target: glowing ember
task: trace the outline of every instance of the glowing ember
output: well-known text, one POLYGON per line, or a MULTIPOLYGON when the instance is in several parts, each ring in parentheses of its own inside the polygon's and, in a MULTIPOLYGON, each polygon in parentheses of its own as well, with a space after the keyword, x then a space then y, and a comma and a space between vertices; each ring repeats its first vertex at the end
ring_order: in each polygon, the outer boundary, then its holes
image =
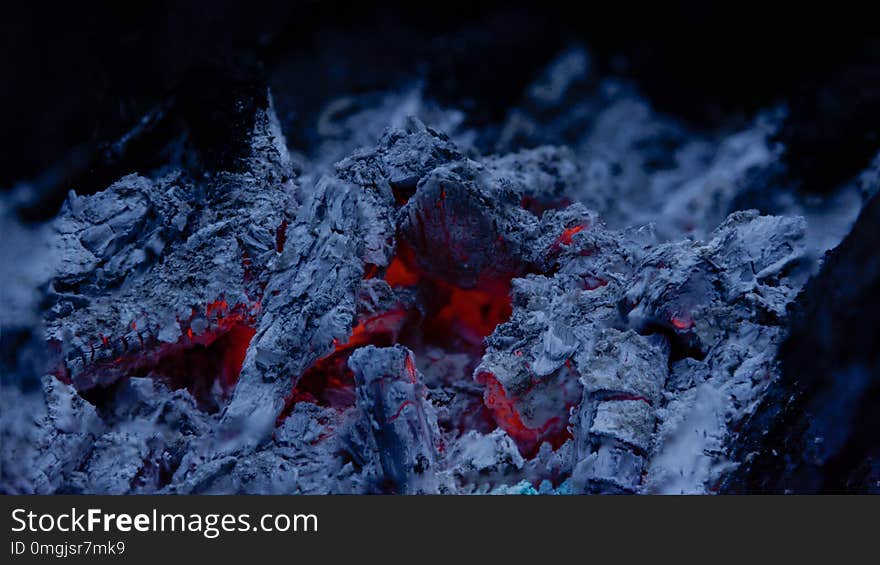
POLYGON ((436 324, 435 329, 445 329, 459 335, 466 341, 479 346, 483 339, 490 334, 501 323, 507 320, 511 314, 511 307, 508 292, 500 288, 498 292, 476 289, 463 289, 456 287, 448 287, 449 294, 448 303, 440 309, 432 323, 436 324))
POLYGON ((516 442, 521 452, 527 456, 532 456, 543 441, 549 441, 554 448, 558 448, 564 442, 571 437, 571 432, 558 417, 554 417, 549 420, 540 428, 530 428, 523 421, 521 416, 517 410, 514 399, 508 396, 502 385, 494 374, 486 372, 477 374, 477 380, 485 386, 484 398, 486 405, 491 411, 498 426, 510 435, 516 442))
POLYGON ((402 309, 396 309, 365 319, 354 327, 348 340, 344 343, 334 342, 334 351, 316 361, 300 378, 296 386, 285 400, 285 407, 276 422, 280 424, 287 417, 295 404, 299 402, 309 402, 341 410, 351 406, 355 403, 353 374, 348 367, 348 359, 354 349, 369 344, 380 346, 387 346, 396 342, 407 317, 407 312, 402 309))
POLYGON ((695 322, 689 312, 678 312, 671 316, 670 321, 674 328, 678 330, 687 330, 693 327, 695 322))
POLYGON ((402 248, 393 259, 386 272, 385 280, 393 287, 405 287, 417 285, 421 277, 417 271, 412 266, 414 263, 406 259, 411 253, 408 247, 402 246, 402 248))
POLYGON ((572 244, 574 235, 584 230, 585 226, 581 225, 577 225, 572 227, 568 228, 557 238, 556 243, 558 244, 567 246, 572 244))
MULTIPOLYGON (((384 279, 394 288, 418 287, 427 311, 395 309, 362 320, 353 328, 350 336, 344 343, 334 342, 334 351, 314 363, 301 377, 286 401, 284 410, 278 419, 278 424, 287 418, 296 402, 310 402, 344 411, 354 404, 354 376, 346 363, 353 350, 366 345, 388 346, 398 343, 404 344, 416 351, 423 351, 425 345, 439 346, 449 351, 463 350, 473 357, 472 366, 476 365, 483 350, 483 339, 510 317, 511 309, 508 281, 483 280, 477 288, 464 289, 430 277, 418 267, 411 249, 401 242, 395 256, 386 270, 384 279)), ((416 368, 412 359, 407 357, 406 369, 412 381, 416 382, 416 368)), ((470 415, 467 420, 467 428, 472 429, 471 419, 485 419, 485 415, 470 415)), ((374 277, 377 271, 368 266, 364 278, 374 277)))
POLYGON ((459 336, 466 342, 479 347, 485 337, 492 333, 499 324, 509 319, 511 313, 509 281, 505 280, 486 279, 479 282, 476 288, 465 289, 428 276, 417 267, 411 249, 402 243, 398 253, 394 258, 386 273, 386 281, 394 287, 404 287, 413 286, 421 283, 423 292, 429 294, 424 299, 431 309, 422 324, 424 331, 436 341, 448 341, 451 335, 459 336))
MULTIPOLYGON (((207 328, 199 334, 193 330, 192 323, 197 316, 194 308, 189 320, 177 320, 182 328, 182 335, 178 341, 171 344, 159 341, 147 327, 138 332, 139 324, 133 320, 128 324, 132 333, 114 339, 99 333, 100 345, 105 349, 121 348, 122 354, 109 359, 96 360, 94 342, 90 347, 88 369, 76 377, 79 382, 89 382, 93 375, 102 375, 104 379, 95 383, 94 390, 85 389, 81 392, 85 398, 100 398, 102 389, 124 377, 149 377, 160 381, 172 389, 187 388, 202 408, 211 411, 218 409, 214 393, 215 382, 223 396, 228 395, 236 384, 250 342, 254 335, 255 314, 261 309, 259 301, 250 306, 238 304, 231 308, 224 297, 205 305, 205 317, 209 323, 207 328), (138 347, 131 347, 134 339, 138 347)), ((69 380, 69 371, 58 369, 55 374, 59 379, 69 380)))
POLYGON ((410 400, 406 400, 402 402, 394 414, 386 420, 386 423, 392 423, 400 417, 404 410, 408 406, 414 406, 414 402, 410 400))

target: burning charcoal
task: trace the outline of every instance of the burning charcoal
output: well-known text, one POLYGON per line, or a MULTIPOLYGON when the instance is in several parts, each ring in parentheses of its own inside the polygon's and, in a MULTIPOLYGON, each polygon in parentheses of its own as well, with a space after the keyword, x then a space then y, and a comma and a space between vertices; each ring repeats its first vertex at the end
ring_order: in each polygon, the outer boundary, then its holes
POLYGON ((675 336, 674 345, 702 356, 698 349, 705 350, 718 340, 727 326, 702 322, 729 315, 747 318, 758 316, 781 316, 785 312, 779 308, 790 300, 796 287, 792 283, 779 285, 789 269, 795 267, 802 256, 802 241, 805 227, 802 220, 759 216, 756 212, 741 212, 730 216, 713 234, 713 239, 703 246, 685 243, 660 245, 644 259, 624 301, 628 323, 639 328, 657 326, 675 336), (747 307, 738 310, 730 305, 743 300, 747 307))
POLYGON ((576 193, 584 181, 583 174, 572 151, 565 147, 544 146, 505 155, 494 156, 486 158, 484 163, 490 176, 490 182, 505 193, 519 199, 519 206, 540 217, 545 210, 563 208, 571 203, 571 195, 576 193))
POLYGON ((513 316, 487 339, 488 348, 475 377, 486 386, 485 400, 498 422, 519 444, 525 452, 532 452, 546 439, 558 446, 568 437, 567 427, 569 410, 580 402, 581 392, 575 358, 578 352, 591 345, 598 328, 617 323, 620 286, 628 275, 632 259, 611 234, 598 224, 594 215, 578 205, 562 211, 548 211, 541 219, 542 235, 532 243, 534 256, 547 258, 541 263, 547 271, 561 271, 553 276, 531 275, 513 281, 513 316))
POLYGON ((717 488, 719 480, 731 467, 725 453, 725 445, 735 437, 733 430, 752 412, 767 386, 778 374, 774 357, 783 336, 784 311, 779 307, 791 300, 804 275, 799 270, 804 246, 804 223, 799 219, 759 216, 755 211, 732 214, 713 234, 712 240, 695 251, 709 260, 709 271, 698 269, 681 284, 669 284, 670 277, 660 275, 636 297, 636 301, 655 305, 653 312, 667 312, 688 299, 693 323, 677 324, 681 314, 670 320, 674 333, 662 332, 669 338, 673 357, 684 357, 683 361, 675 364, 668 389, 676 392, 658 411, 659 422, 655 449, 645 484, 648 492, 706 492, 717 488), (693 277, 708 277, 716 292, 704 294, 702 304, 693 306, 691 290, 693 277), (682 389, 683 382, 692 383, 682 389))
POLYGON ((186 386, 206 404, 217 406, 212 390, 215 381, 225 393, 233 388, 260 309, 269 262, 276 257, 292 200, 288 158, 271 106, 256 112, 249 134, 252 147, 245 172, 221 172, 196 185, 175 172, 154 181, 133 175, 124 178, 103 192, 87 197, 72 196, 55 224, 58 271, 52 282, 52 306, 47 317, 47 336, 60 348, 58 375, 83 391, 111 386, 122 376, 139 375, 163 379, 174 387, 186 386), (213 349, 202 372, 190 371, 181 380, 177 366, 203 363, 186 358, 213 349))
MULTIPOLYGON (((545 440, 555 441, 557 445, 563 441, 569 407, 574 405, 579 398, 580 387, 570 359, 580 344, 571 326, 565 326, 563 319, 544 318, 541 311, 520 313, 516 310, 511 320, 499 327, 487 341, 489 348, 475 374, 477 380, 485 387, 484 400, 500 426, 517 441, 523 451, 532 452, 545 440)), ((522 293, 523 285, 515 287, 514 296, 522 293)))
MULTIPOLYGON (((296 132, 293 163, 266 87, 251 75, 190 86, 151 117, 164 120, 149 136, 182 127, 189 137, 137 142, 170 150, 169 162, 145 168, 115 164, 72 193, 56 218, 43 226, 25 227, 14 212, 34 199, 26 186, 0 195, 0 222, 18 248, 1 256, 20 267, 0 288, 13 304, 0 317, 4 376, 0 380, 0 491, 51 493, 706 493, 748 485, 777 485, 796 470, 778 465, 786 437, 811 457, 847 468, 828 480, 866 488, 876 447, 855 436, 821 435, 826 449, 778 426, 819 414, 820 423, 838 421, 803 398, 841 398, 862 415, 870 412, 870 379, 852 369, 852 395, 815 378, 803 396, 790 397, 793 351, 814 326, 842 336, 860 324, 790 322, 790 306, 826 251, 842 237, 864 198, 876 191, 876 165, 828 195, 804 198, 774 136, 785 116, 769 107, 738 129, 697 130, 675 117, 658 113, 633 84, 611 75, 580 45, 563 51, 522 93, 521 105, 501 109, 493 126, 479 120, 475 109, 445 108, 420 77, 399 77, 398 88, 371 86, 358 93, 336 92, 284 112, 285 123, 314 123, 314 132, 296 132), (789 336, 782 376, 777 352, 789 336), (866 457, 857 473, 849 471, 857 455, 866 457), (762 426, 773 432, 756 441, 762 426), (49 357, 48 369, 33 359, 49 357)), ((125 138, 112 150, 127 154, 125 138)))
POLYGON ((390 236, 391 225, 387 210, 374 190, 363 190, 347 182, 325 176, 317 185, 315 191, 304 203, 288 230, 289 240, 275 266, 267 287, 267 300, 259 327, 243 364, 239 383, 223 415, 223 423, 233 433, 242 433, 241 440, 254 445, 270 434, 292 388, 307 369, 337 346, 347 344, 354 325, 359 284, 363 276, 365 260, 386 262, 379 255, 390 251, 385 248, 370 248, 370 241, 385 242, 390 236))
POLYGON ((355 351, 349 362, 355 374, 359 408, 370 423, 386 478, 393 484, 398 493, 435 493, 438 487, 435 477, 437 453, 436 443, 439 436, 434 410, 425 399, 425 390, 414 364, 412 352, 400 346, 380 349, 370 345, 355 351))
POLYGON ((522 272, 524 239, 528 237, 536 222, 533 215, 519 207, 519 200, 501 191, 497 185, 487 185, 482 168, 464 162, 437 168, 421 180, 415 195, 400 211, 403 216, 400 227, 402 238, 414 251, 420 267, 431 276, 462 288, 491 287, 494 282, 522 272))

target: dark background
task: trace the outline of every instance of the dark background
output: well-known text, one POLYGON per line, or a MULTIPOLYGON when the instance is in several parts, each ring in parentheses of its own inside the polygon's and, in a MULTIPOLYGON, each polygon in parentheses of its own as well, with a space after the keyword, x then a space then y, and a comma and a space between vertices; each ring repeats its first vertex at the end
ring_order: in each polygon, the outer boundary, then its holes
POLYGON ((808 190, 824 191, 863 168, 877 144, 876 131, 880 125, 880 40, 870 29, 876 20, 840 2, 820 9, 763 3, 584 3, 579 9, 569 2, 480 2, 476 3, 207 1, 20 3, 3 8, 0 71, 0 122, 4 125, 0 169, 0 188, 27 179, 46 195, 21 213, 28 220, 44 219, 53 215, 68 188, 87 193, 102 189, 120 175, 146 167, 157 156, 146 150, 119 156, 107 148, 176 92, 199 90, 196 101, 223 90, 229 79, 271 85, 289 144, 295 149, 309 145, 315 113, 333 95, 386 89, 416 74, 426 77, 428 95, 466 110, 473 126, 500 122, 535 74, 558 51, 576 40, 590 48, 602 70, 632 77, 657 108, 684 118, 694 127, 713 128, 743 120, 756 109, 788 100, 792 112, 782 136, 789 144, 788 161, 808 190))

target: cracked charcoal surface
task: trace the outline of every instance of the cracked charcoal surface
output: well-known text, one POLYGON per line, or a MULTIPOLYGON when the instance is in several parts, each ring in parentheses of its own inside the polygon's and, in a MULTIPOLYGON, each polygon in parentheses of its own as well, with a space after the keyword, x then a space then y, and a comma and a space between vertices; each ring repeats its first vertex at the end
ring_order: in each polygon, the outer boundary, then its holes
MULTIPOLYGON (((536 76, 496 128, 468 119, 468 110, 431 97, 431 81, 410 80, 403 87, 327 101, 308 148, 289 145, 266 85, 245 88, 243 111, 228 126, 229 148, 195 134, 170 142, 179 151, 160 168, 126 175, 91 195, 71 192, 56 218, 37 226, 19 223, 14 194, 0 198, 0 222, 12 245, 4 245, 3 332, 19 338, 15 363, 5 361, 0 394, 0 491, 12 493, 572 493, 707 493, 759 484, 752 470, 771 466, 759 427, 775 414, 768 403, 788 392, 792 342, 805 338, 805 322, 789 313, 808 279, 823 267, 823 254, 844 238, 862 205, 877 193, 877 159, 855 178, 808 197, 800 191, 785 160, 787 109, 767 106, 737 130, 696 131, 677 118, 658 112, 636 85, 600 70, 584 46, 566 47, 536 76)), ((805 292, 812 302, 830 263, 805 292)), ((855 439, 843 453, 870 449, 855 439)))

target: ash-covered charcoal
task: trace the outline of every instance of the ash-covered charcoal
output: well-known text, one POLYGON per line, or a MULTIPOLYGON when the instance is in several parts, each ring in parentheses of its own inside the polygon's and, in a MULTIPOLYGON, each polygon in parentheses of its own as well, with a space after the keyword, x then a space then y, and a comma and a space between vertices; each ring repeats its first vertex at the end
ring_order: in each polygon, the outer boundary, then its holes
POLYGON ((874 320, 877 307, 876 294, 880 270, 874 245, 880 214, 880 200, 875 196, 864 209, 851 233, 828 257, 820 273, 808 283, 793 305, 788 323, 789 331, 780 349, 779 360, 781 372, 746 422, 732 453, 740 466, 726 478, 722 486, 725 492, 798 493, 880 493, 880 446, 874 433, 878 424, 876 403, 880 389, 877 376, 877 324, 863 324, 867 320, 874 320))
POLYGON ((261 309, 269 264, 279 255, 290 213, 295 205, 288 155, 270 105, 256 114, 251 133, 252 152, 245 173, 220 172, 196 181, 177 171, 154 180, 134 175, 127 176, 97 195, 82 197, 72 193, 54 225, 53 252, 59 263, 47 297, 52 303, 45 317, 48 340, 56 345, 60 354, 56 375, 84 393, 98 395, 123 377, 148 376, 163 379, 174 388, 187 387, 200 402, 217 410, 217 396, 229 393, 233 388, 261 309))
POLYGON ((93 406, 77 395, 73 388, 48 375, 42 378, 43 389, 42 397, 31 395, 14 395, 4 392, 3 418, 10 423, 3 427, 4 433, 2 444, 4 489, 10 492, 44 494, 76 491, 72 477, 89 456, 96 438, 104 432, 104 427, 93 406))
POLYGON ((365 425, 371 430, 373 442, 378 452, 385 478, 396 492, 414 494, 426 494, 438 492, 435 474, 439 436, 439 432, 433 408, 426 398, 426 392, 415 365, 412 352, 400 346, 385 348, 367 346, 357 350, 348 361, 355 375, 359 409, 367 421, 365 425))
POLYGON ((143 493, 155 492, 167 485, 192 442, 207 434, 212 423, 211 418, 197 407, 192 397, 181 390, 171 392, 155 380, 140 378, 129 378, 117 390, 112 408, 99 409, 98 414, 107 430, 96 437, 87 459, 82 464, 81 470, 73 474, 71 484, 77 492, 102 492, 112 494, 143 493))
POLYGON ((588 492, 633 492, 639 489, 646 473, 646 457, 653 452, 653 437, 657 419, 656 412, 666 379, 666 355, 662 348, 632 331, 622 332, 610 328, 598 334, 593 355, 578 360, 578 366, 583 368, 583 396, 573 418, 573 433, 576 463, 572 479, 576 490, 588 492))
MULTIPOLYGON (((786 152, 793 130, 786 105, 769 105, 747 118, 700 129, 673 115, 657 112, 635 78, 612 75, 608 62, 576 42, 539 70, 513 106, 489 109, 464 102, 466 93, 436 97, 435 67, 395 79, 383 89, 308 94, 310 116, 288 107, 279 121, 271 96, 257 75, 234 73, 234 84, 189 82, 162 109, 181 108, 190 134, 158 144, 172 149, 166 163, 141 169, 117 161, 109 187, 72 192, 55 219, 40 226, 25 226, 15 216, 22 203, 33 202, 24 187, 0 198, 0 223, 18 249, 4 250, 2 334, 0 396, 0 491, 13 493, 400 493, 699 493, 780 486, 785 477, 808 473, 773 459, 782 437, 806 443, 811 415, 828 416, 814 398, 844 399, 866 415, 874 391, 862 368, 850 368, 847 392, 815 378, 816 398, 791 383, 792 356, 820 337, 804 329, 817 314, 817 281, 798 299, 798 293, 877 188, 877 161, 841 184, 807 196, 786 152), (295 132, 299 147, 288 147, 280 124, 314 128, 295 132), (791 304, 806 302, 813 313, 789 320, 791 304), (802 392, 781 409, 772 405, 794 388, 802 392)), ((829 438, 836 450, 820 463, 828 485, 867 485, 877 465, 854 461, 860 453, 875 456, 876 445, 855 432, 829 438)), ((825 281, 857 244, 849 241, 816 279, 825 281)), ((862 239, 874 216, 864 214, 857 232, 862 239)), ((275 88, 291 88, 282 76, 274 75, 275 88)))
MULTIPOLYGON (((552 277, 537 274, 513 281, 513 316, 487 339, 488 349, 475 377, 485 385, 485 401, 498 422, 528 455, 545 440, 555 445, 574 441, 573 486, 577 491, 703 490, 725 460, 722 445, 729 426, 748 412, 774 374, 773 353, 781 335, 780 319, 798 287, 798 279, 790 277, 802 256, 803 222, 745 212, 732 215, 706 243, 644 244, 596 225, 577 231, 567 243, 562 266, 552 277), (693 433, 675 425, 697 407, 678 403, 698 386, 712 387, 720 399, 714 408, 716 419, 704 432, 718 436, 720 442, 713 452, 678 444, 677 434, 693 433), (669 482, 674 473, 667 467, 668 449, 688 449, 688 464, 715 469, 690 478, 692 483, 669 482)), ((568 232, 540 247, 551 251, 568 232)), ((543 218, 557 218, 565 214, 547 213, 543 218)))

